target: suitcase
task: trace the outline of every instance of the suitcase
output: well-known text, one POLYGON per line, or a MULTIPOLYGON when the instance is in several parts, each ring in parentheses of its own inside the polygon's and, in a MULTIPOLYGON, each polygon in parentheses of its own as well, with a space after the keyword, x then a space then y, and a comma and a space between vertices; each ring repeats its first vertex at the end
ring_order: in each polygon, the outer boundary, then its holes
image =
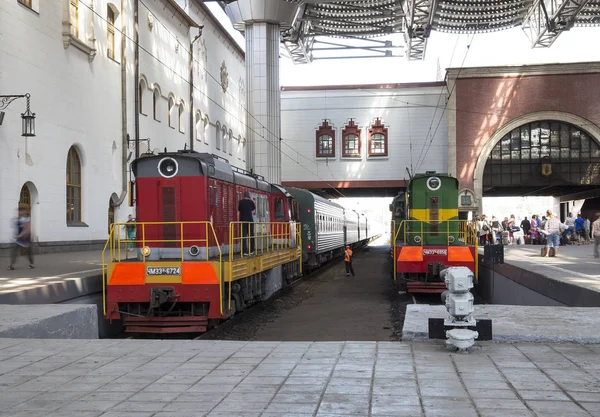
MULTIPOLYGON (((556 256, 555 255, 555 248, 553 247, 551 247, 549 252, 549 256, 552 257, 556 256)), ((540 252, 542 257, 545 256, 546 252, 546 247, 542 247, 540 252)))
POLYGON ((510 236, 508 231, 502 231, 501 234, 501 240, 503 245, 509 245, 510 241, 509 240, 509 236, 510 236))

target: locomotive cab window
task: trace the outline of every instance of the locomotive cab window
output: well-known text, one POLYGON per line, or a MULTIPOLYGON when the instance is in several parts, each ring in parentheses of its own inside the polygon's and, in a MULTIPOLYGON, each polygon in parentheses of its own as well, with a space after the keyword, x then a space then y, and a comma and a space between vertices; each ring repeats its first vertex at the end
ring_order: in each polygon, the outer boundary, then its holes
POLYGON ((285 212, 284 203, 282 198, 276 198, 274 201, 274 219, 277 220, 284 220, 285 218, 285 212))

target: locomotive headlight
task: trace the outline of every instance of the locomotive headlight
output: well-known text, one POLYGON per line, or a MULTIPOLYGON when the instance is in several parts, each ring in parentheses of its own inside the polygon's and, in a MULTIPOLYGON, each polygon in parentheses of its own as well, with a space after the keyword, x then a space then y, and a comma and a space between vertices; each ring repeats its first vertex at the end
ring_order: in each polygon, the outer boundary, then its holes
POLYGON ((197 256, 199 254, 200 250, 200 248, 198 246, 194 245, 189 248, 189 254, 192 256, 197 256))
POLYGON ((455 237, 453 236, 449 236, 448 239, 449 244, 451 244, 455 242, 455 237))
POLYGON ((145 257, 149 256, 151 253, 151 248, 147 246, 143 246, 141 250, 141 254, 145 257))
POLYGON ((166 178, 170 178, 176 175, 178 171, 178 164, 176 160, 170 157, 165 157, 160 160, 158 164, 158 170, 161 176, 166 178))
POLYGON ((438 190, 441 186, 441 180, 437 177, 430 177, 427 181, 427 186, 430 190, 434 191, 438 190))
POLYGON ((421 236, 418 236, 418 235, 414 237, 414 242, 418 244, 421 243, 421 236))

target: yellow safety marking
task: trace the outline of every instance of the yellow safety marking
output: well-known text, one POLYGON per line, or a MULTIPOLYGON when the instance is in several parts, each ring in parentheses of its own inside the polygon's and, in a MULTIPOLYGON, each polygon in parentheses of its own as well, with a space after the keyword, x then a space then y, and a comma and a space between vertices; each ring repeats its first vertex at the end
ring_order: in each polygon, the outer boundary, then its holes
MULTIPOLYGON (((418 220, 426 222, 430 220, 430 209, 410 209, 410 214, 411 220, 418 220)), ((457 220, 458 214, 458 209, 438 209, 438 221, 457 220)))

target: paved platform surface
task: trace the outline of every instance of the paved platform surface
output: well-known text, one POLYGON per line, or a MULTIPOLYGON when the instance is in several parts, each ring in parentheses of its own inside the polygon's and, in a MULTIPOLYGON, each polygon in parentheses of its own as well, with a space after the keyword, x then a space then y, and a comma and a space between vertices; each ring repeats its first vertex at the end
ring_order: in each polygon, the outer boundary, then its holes
MULTIPOLYGON (((543 275, 551 279, 567 283, 571 285, 584 287, 600 293, 600 259, 593 257, 593 245, 576 245, 560 246, 558 257, 540 257, 541 245, 509 245, 504 247, 504 262, 543 275)), ((483 255, 482 247, 479 252, 483 255)))
POLYGON ((30 305, 5 305, 0 305, 0 338, 7 338, 72 339, 93 339, 98 338, 98 313, 96 305, 60 304, 30 305))
MULTIPOLYGON (((548 343, 557 342, 600 343, 600 332, 592 329, 598 329, 600 321, 600 308, 574 307, 553 307, 502 305, 475 305, 474 319, 492 319, 492 326, 493 342, 539 342, 548 343)), ((402 333, 402 340, 421 340, 428 339, 428 318, 446 318, 448 314, 444 305, 408 305, 406 312, 402 333)))
POLYGON ((499 416, 600 416, 600 345, 560 344, 509 344, 481 343, 468 354, 450 352, 441 342, 243 342, 100 340, 32 340, 0 339, 0 416, 57 416, 184 417, 199 416, 222 417, 251 417, 430 416, 484 417, 499 416))
POLYGON ((86 251, 82 252, 68 252, 36 255, 35 260, 36 269, 27 269, 27 259, 21 256, 17 261, 16 270, 6 270, 10 261, 6 258, 0 258, 2 262, 2 268, 0 268, 0 304, 32 304, 55 303, 101 291, 102 286, 101 275, 101 251, 86 251))

